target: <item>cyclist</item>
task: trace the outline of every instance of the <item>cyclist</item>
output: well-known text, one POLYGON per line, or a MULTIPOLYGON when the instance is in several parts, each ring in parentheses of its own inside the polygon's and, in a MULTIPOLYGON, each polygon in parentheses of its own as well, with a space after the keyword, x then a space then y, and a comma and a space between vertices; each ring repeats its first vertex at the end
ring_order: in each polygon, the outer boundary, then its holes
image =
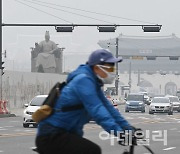
POLYGON ((41 154, 55 154, 59 153, 64 154, 101 154, 101 149, 98 145, 87 139, 83 137, 83 126, 87 123, 92 119, 103 128, 107 132, 111 133, 111 129, 116 136, 118 131, 119 132, 126 129, 130 130, 134 129, 131 126, 113 106, 108 100, 105 96, 102 90, 102 86, 105 84, 110 84, 114 82, 115 76, 115 63, 123 61, 121 58, 116 58, 108 51, 104 49, 99 49, 93 52, 92 52, 86 64, 81 65, 74 71, 69 74, 67 80, 68 84, 62 89, 60 96, 56 102, 53 114, 44 120, 39 123, 36 139, 36 145, 38 149, 41 154), (83 105, 83 107, 76 110, 69 111, 65 112, 57 111, 64 107, 68 107, 77 105, 79 104, 83 105))

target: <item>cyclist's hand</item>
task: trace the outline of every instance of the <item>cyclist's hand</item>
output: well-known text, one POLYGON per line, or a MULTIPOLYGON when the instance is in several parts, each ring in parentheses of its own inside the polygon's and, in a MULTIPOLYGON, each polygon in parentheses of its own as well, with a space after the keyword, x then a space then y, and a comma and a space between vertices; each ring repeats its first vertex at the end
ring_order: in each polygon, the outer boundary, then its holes
POLYGON ((118 143, 123 146, 127 145, 126 141, 125 140, 125 135, 128 135, 124 132, 126 131, 122 131, 119 135, 119 138, 118 143))
POLYGON ((126 131, 121 131, 119 135, 118 133, 119 140, 118 141, 118 143, 123 146, 128 146, 134 144, 136 142, 136 138, 134 138, 133 131, 131 130, 124 130, 126 131))
POLYGON ((133 136, 138 139, 143 139, 144 137, 144 133, 142 129, 140 128, 135 128, 134 126, 134 131, 133 136))
POLYGON ((135 128, 134 126, 134 130, 135 130, 133 134, 132 140, 132 144, 134 145, 138 145, 137 144, 138 139, 139 141, 144 139, 144 133, 142 129, 140 128, 135 128))
POLYGON ((138 139, 142 139, 144 138, 144 134, 142 130, 143 129, 132 127, 134 129, 130 130, 127 130, 123 131, 119 134, 119 138, 120 138, 118 142, 119 144, 124 146, 127 145, 137 145, 137 141, 138 139))

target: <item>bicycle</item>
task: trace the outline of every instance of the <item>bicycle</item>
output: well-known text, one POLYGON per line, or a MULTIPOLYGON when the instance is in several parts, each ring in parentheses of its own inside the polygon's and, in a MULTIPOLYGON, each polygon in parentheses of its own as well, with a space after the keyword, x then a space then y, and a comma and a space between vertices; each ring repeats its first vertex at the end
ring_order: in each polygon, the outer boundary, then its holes
MULTIPOLYGON (((131 144, 129 141, 129 144, 126 144, 126 142, 122 142, 122 140, 119 140, 118 143, 123 146, 129 146, 129 149, 125 149, 123 153, 121 154, 134 154, 134 150, 135 146, 138 146, 138 144, 142 146, 150 152, 150 154, 154 154, 154 153, 151 149, 150 147, 145 144, 141 144, 142 142, 144 143, 148 143, 145 141, 147 141, 144 137, 144 136, 141 129, 139 128, 135 128, 134 126, 134 128, 137 132, 135 136, 134 134, 132 140, 131 144), (137 141, 142 141, 140 142, 137 141)), ((33 147, 32 150, 38 153, 39 153, 38 150, 38 148, 37 147, 33 147)))
MULTIPOLYGON (((123 153, 121 154, 134 154, 134 151, 135 145, 130 145, 129 148, 129 150, 125 149, 123 153)), ((150 149, 151 148, 145 145, 142 146, 147 149, 150 153, 150 154, 154 154, 154 152, 150 149)), ((32 147, 32 150, 35 152, 39 153, 38 150, 38 148, 36 147, 32 147)))
MULTIPOLYGON (((124 154, 134 154, 134 149, 135 145, 131 145, 129 148, 129 150, 126 149, 123 153, 124 154)), ((143 146, 151 153, 149 154, 154 154, 154 153, 148 146, 144 145, 143 146)))

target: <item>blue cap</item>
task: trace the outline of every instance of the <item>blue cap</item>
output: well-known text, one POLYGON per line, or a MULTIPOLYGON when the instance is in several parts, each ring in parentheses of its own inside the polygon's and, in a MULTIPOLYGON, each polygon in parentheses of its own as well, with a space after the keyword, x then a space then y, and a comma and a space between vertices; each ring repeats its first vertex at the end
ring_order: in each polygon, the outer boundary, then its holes
POLYGON ((97 64, 108 63, 115 63, 120 62, 122 61, 122 57, 116 58, 112 55, 112 53, 104 49, 100 49, 96 50, 90 54, 92 55, 89 56, 88 63, 91 67, 92 66, 97 64))

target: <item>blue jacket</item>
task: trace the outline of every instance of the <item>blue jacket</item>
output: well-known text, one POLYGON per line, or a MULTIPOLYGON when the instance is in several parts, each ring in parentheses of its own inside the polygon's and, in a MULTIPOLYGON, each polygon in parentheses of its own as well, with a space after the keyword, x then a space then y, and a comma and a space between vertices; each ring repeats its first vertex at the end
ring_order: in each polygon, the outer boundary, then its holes
POLYGON ((111 130, 118 131, 122 131, 122 129, 131 129, 131 126, 129 124, 113 106, 104 95, 103 91, 101 90, 102 84, 96 76, 89 65, 80 65, 74 72, 70 73, 67 79, 68 83, 63 89, 60 96, 56 102, 55 109, 59 109, 63 107, 72 106, 82 103, 84 107, 83 109, 71 111, 63 112, 54 112, 51 116, 44 120, 39 123, 38 130, 38 135, 43 135, 54 132, 53 130, 44 128, 43 127, 47 124, 49 124, 55 128, 62 128, 69 132, 79 134, 77 135, 83 136, 83 126, 91 119, 95 120, 97 124, 103 127, 109 134, 111 130))

